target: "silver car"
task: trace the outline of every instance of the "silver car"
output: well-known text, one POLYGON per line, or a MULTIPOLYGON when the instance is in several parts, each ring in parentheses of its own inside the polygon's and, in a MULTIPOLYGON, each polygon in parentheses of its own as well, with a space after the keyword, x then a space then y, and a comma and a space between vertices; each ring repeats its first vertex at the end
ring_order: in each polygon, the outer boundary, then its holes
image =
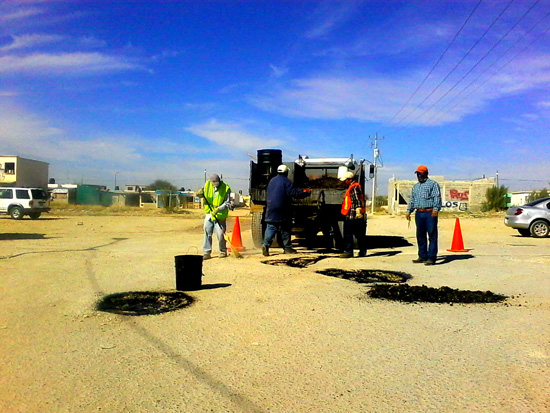
POLYGON ((508 208, 504 221, 505 225, 518 230, 522 236, 531 236, 539 238, 550 236, 550 196, 533 201, 522 206, 508 208))

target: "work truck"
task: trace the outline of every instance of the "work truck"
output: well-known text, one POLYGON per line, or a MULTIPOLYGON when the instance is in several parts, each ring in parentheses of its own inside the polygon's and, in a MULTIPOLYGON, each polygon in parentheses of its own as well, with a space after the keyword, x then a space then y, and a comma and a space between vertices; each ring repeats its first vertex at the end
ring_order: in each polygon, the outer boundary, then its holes
POLYGON ((321 247, 328 249, 343 249, 343 223, 344 217, 340 212, 341 207, 347 187, 339 178, 344 172, 350 171, 354 173, 366 197, 365 184, 368 178, 374 177, 374 166, 361 159, 357 160, 353 156, 338 158, 310 158, 304 155, 300 155, 292 162, 282 162, 282 149, 262 149, 257 151, 257 159, 250 162, 250 185, 249 189, 252 221, 251 228, 254 245, 259 248, 263 239, 266 226, 264 218, 267 198, 267 186, 269 182, 277 173, 277 167, 282 164, 286 165, 289 169, 288 178, 293 181, 296 188, 311 188, 311 196, 303 199, 293 199, 291 206, 292 232, 307 248, 321 247))

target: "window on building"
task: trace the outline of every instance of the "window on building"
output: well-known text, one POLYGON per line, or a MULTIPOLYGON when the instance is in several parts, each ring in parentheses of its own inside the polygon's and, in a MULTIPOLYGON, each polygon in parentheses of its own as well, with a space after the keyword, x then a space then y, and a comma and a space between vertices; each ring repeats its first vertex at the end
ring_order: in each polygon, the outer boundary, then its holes
POLYGON ((6 162, 4 168, 4 173, 7 174, 15 174, 15 163, 13 162, 6 162))

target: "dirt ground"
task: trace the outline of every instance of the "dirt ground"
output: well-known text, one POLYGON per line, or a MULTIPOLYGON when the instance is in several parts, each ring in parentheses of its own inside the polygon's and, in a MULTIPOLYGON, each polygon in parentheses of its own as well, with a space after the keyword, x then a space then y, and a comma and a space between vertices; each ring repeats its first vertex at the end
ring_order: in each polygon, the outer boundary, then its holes
MULTIPOLYGON (((342 259, 333 254, 305 269, 262 264, 266 260, 252 244, 247 210, 234 212, 228 228, 233 228, 233 217, 239 216, 244 247, 243 258, 216 258, 203 262, 203 289, 188 292, 196 301, 187 308, 158 315, 127 316, 97 311, 94 306, 105 295, 130 291, 175 291, 174 255, 202 253, 202 217, 198 211, 178 215, 100 216, 47 214, 38 220, 15 221, 4 215, 0 219, 0 350, 0 412, 341 412, 378 411, 415 412, 550 412, 550 316, 549 239, 524 238, 503 225, 502 217, 460 219, 466 253, 449 253, 456 219, 440 219, 440 265, 429 267, 410 262, 417 255, 413 224, 409 229, 404 218, 378 215, 369 218, 368 231, 371 246, 366 258, 342 259), (393 270, 410 273, 409 284, 496 292, 511 297, 499 304, 411 304, 368 298, 369 285, 322 275, 315 271, 328 268, 393 270)), ((297 247, 301 256, 315 256, 320 253, 297 247)), ((289 258, 274 247, 270 259, 289 258)))

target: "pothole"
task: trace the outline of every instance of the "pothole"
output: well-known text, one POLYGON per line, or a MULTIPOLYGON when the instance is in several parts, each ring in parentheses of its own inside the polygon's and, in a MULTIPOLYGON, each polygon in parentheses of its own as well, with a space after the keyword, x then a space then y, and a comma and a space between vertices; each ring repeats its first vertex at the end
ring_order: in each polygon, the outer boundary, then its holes
POLYGON ((445 286, 438 288, 428 287, 424 285, 420 286, 399 285, 377 284, 372 287, 366 294, 373 298, 385 299, 406 302, 420 302, 443 303, 494 303, 506 300, 508 297, 504 295, 496 294, 490 291, 477 291, 453 289, 445 286))
POLYGON ((262 263, 272 265, 281 266, 285 265, 291 267, 304 268, 317 262, 323 259, 328 258, 328 256, 319 256, 315 257, 296 257, 288 259, 280 259, 268 260, 262 261, 262 263))
POLYGON ((343 270, 335 268, 323 269, 315 272, 325 275, 349 280, 361 283, 375 283, 379 282, 394 283, 402 283, 411 278, 409 274, 403 272, 382 270, 343 270))
POLYGON ((193 298, 181 292, 123 292, 109 295, 100 300, 96 306, 96 310, 125 315, 137 316, 144 315, 153 315, 177 310, 189 306, 194 302, 193 298))

